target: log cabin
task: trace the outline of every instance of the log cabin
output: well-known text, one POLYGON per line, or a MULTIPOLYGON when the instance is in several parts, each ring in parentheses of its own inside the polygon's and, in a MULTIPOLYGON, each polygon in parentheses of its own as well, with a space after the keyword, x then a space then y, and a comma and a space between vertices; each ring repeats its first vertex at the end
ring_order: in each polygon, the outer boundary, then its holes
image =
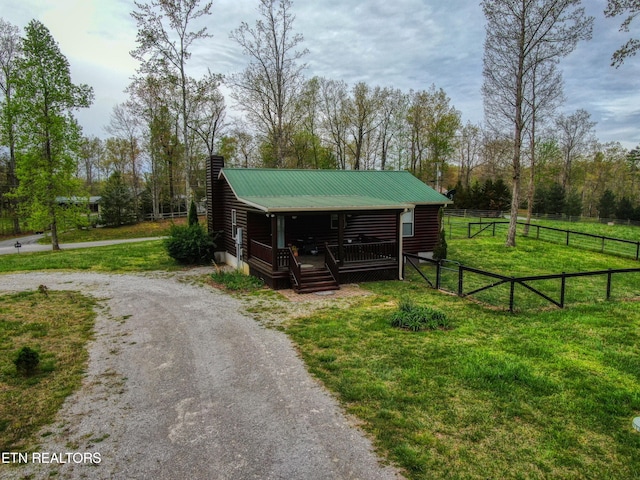
POLYGON ((300 293, 339 289, 340 284, 379 280, 402 279, 403 253, 432 254, 439 234, 438 211, 451 201, 406 171, 377 171, 258 169, 225 168, 222 156, 212 156, 207 165, 207 224, 210 233, 220 232, 216 261, 234 266, 260 278, 273 289, 291 288, 300 293))

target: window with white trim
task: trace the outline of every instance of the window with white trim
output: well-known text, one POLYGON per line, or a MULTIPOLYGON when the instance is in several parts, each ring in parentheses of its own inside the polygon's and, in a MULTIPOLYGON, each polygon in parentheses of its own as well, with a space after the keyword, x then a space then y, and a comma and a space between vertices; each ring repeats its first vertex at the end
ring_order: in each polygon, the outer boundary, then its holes
POLYGON ((414 211, 415 210, 411 209, 401 214, 402 234, 403 237, 412 237, 414 234, 414 211))
POLYGON ((232 238, 236 240, 238 230, 237 221, 237 216, 236 209, 232 209, 231 212, 231 226, 232 238))

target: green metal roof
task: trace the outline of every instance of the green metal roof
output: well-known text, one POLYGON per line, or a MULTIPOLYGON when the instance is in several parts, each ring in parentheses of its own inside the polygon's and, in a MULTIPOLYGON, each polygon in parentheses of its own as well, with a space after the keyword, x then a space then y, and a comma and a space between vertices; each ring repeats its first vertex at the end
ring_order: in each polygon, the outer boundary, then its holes
POLYGON ((425 204, 448 204, 450 200, 422 182, 407 171, 372 171, 263 169, 230 169, 224 168, 220 175, 225 177, 231 188, 239 200, 266 212, 303 211, 319 210, 332 211, 382 209, 403 209, 425 204))

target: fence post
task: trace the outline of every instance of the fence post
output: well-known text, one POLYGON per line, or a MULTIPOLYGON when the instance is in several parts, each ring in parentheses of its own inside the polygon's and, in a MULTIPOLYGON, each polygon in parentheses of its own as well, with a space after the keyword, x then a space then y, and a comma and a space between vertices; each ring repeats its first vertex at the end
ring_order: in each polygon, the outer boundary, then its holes
POLYGON ((458 296, 460 296, 461 297, 463 293, 463 266, 461 265, 459 265, 458 270, 459 270, 458 287, 458 296))
POLYGON ((511 313, 515 312, 514 311, 514 303, 515 283, 514 278, 513 276, 510 282, 510 306, 509 308, 511 313))
POLYGON ((468 238, 471 238, 471 222, 469 222, 468 225, 468 238))
POLYGON ((610 268, 609 271, 607 275, 607 283, 606 300, 609 300, 611 295, 611 291, 612 273, 610 268))
POLYGON ((494 223, 493 221, 493 237, 495 237, 496 225, 495 221, 494 223))
POLYGON ((441 260, 438 260, 437 264, 436 265, 436 283, 435 287, 436 289, 440 289, 440 285, 441 265, 441 260))
POLYGON ((640 242, 637 243, 636 256, 636 261, 638 261, 640 257, 640 242))
POLYGON ((566 246, 569 246, 570 233, 568 230, 566 233, 566 246))
POLYGON ((565 272, 562 272, 561 282, 560 303, 560 308, 564 308, 565 302, 565 297, 566 277, 565 272))

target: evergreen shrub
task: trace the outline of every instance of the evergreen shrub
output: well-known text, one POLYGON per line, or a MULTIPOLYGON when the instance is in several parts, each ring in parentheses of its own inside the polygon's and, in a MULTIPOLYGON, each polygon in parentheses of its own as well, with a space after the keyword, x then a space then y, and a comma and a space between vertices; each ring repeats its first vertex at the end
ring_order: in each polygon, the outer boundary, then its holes
POLYGON ((165 241, 165 247, 170 257, 182 264, 201 264, 208 263, 214 259, 214 254, 216 246, 214 239, 200 224, 196 224, 185 226, 172 225, 168 237, 165 241))

